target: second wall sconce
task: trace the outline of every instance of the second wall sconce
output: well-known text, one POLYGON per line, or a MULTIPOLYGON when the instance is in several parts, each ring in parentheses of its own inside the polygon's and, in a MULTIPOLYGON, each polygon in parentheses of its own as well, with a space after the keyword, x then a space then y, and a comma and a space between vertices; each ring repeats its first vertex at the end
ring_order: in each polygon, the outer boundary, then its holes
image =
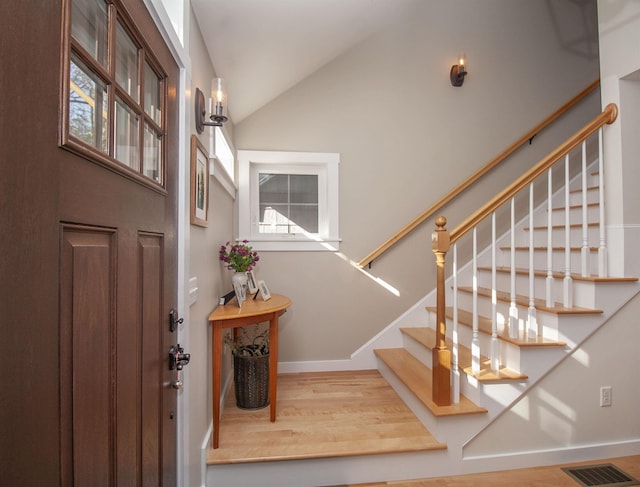
POLYGON ((459 87, 463 85, 465 76, 468 74, 465 68, 465 61, 464 56, 461 56, 459 60, 459 64, 453 65, 450 71, 450 80, 453 87, 459 87))
POLYGON ((203 132, 205 126, 215 126, 219 127, 229 119, 225 115, 227 103, 227 96, 224 84, 224 80, 220 78, 214 78, 212 82, 212 90, 209 110, 210 112, 209 121, 206 121, 206 117, 207 111, 205 103, 205 98, 203 93, 200 89, 196 88, 195 97, 195 111, 196 129, 199 134, 203 132))

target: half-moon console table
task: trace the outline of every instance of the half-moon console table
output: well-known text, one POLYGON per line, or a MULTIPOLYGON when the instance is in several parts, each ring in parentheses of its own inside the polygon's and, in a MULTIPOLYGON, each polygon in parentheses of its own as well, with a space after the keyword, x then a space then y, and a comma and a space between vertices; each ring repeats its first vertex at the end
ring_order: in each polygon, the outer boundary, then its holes
POLYGON ((293 304, 288 297, 273 293, 267 302, 260 299, 247 299, 240 308, 235 300, 224 306, 218 306, 209 316, 209 320, 213 327, 212 334, 212 368, 213 426, 213 449, 219 448, 220 398, 223 340, 222 334, 223 329, 234 328, 256 324, 269 321, 269 345, 270 349, 269 368, 270 419, 273 423, 276 418, 278 344, 278 319, 293 304))

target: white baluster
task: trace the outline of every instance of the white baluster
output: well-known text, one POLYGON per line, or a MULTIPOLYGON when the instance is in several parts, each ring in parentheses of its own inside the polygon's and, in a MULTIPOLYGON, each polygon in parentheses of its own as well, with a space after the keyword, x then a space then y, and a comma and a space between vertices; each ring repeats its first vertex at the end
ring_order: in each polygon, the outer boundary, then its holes
POLYGON ((588 207, 587 194, 587 176, 586 153, 586 141, 583 142, 581 147, 582 151, 582 229, 581 263, 581 275, 584 277, 589 276, 590 271, 589 266, 589 253, 588 230, 588 224, 587 211, 588 207))
POLYGON ((453 254, 453 290, 452 305, 453 309, 452 338, 453 345, 452 356, 452 370, 453 374, 452 381, 452 403, 460 403, 460 382, 459 359, 458 312, 457 295, 458 291, 457 274, 457 244, 454 243, 452 248, 453 254))
POLYGON ((569 153, 565 157, 565 223, 565 270, 563 284, 563 292, 564 296, 563 305, 567 308, 571 308, 573 303, 572 288, 571 265, 570 219, 570 193, 569 180, 570 182, 569 153))
POLYGON ((547 199, 548 197, 547 220, 547 266, 546 289, 546 305, 553 308, 555 299, 554 294, 553 258, 553 229, 552 216, 553 204, 552 197, 553 193, 552 174, 552 170, 548 169, 548 192, 547 199))
POLYGON ((519 330, 518 309, 516 303, 516 277, 515 254, 515 198, 511 197, 511 211, 510 260, 510 296, 509 319, 509 334, 510 338, 518 339, 519 334, 519 330))
POLYGON ((599 277, 608 277, 607 247, 605 221, 605 207, 604 184, 604 172, 603 149, 603 128, 601 127, 598 132, 599 158, 598 168, 599 196, 599 229, 598 270, 599 277))
POLYGON ((473 275, 473 292, 472 315, 472 342, 471 346, 472 352, 472 373, 476 374, 480 372, 480 350, 478 326, 478 283, 477 260, 477 228, 473 227, 473 255, 472 259, 473 275))
POLYGON ((495 212, 492 215, 492 253, 491 276, 491 289, 492 309, 491 352, 491 370, 498 373, 500 363, 499 356, 499 345, 497 331, 497 293, 496 270, 496 217, 495 212))
MULTIPOLYGON (((529 235, 529 296, 528 319, 528 325, 527 334, 528 338, 534 339, 538 336, 535 302, 535 285, 534 262, 534 244, 533 231, 531 231, 529 235)), ((533 217, 534 201, 533 182, 529 186, 529 224, 530 228, 533 228, 533 217)))

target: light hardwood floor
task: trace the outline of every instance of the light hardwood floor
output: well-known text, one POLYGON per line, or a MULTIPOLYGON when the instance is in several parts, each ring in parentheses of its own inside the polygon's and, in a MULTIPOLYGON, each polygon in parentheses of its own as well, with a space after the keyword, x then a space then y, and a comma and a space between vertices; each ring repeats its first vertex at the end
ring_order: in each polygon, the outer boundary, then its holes
POLYGON ((495 487, 577 487, 581 485, 560 469, 567 466, 606 464, 611 463, 628 475, 640 480, 640 456, 631 456, 629 457, 616 458, 570 464, 486 473, 409 481, 371 483, 352 485, 347 487, 484 487, 488 486, 495 487))
MULTIPOLYGON (((442 449, 447 447, 431 436, 377 371, 283 374, 279 375, 277 420, 273 424, 269 420, 269 408, 252 411, 236 408, 233 390, 229 395, 221 419, 220 448, 207 452, 207 464, 262 462, 292 459, 314 458, 442 449)), ((561 470, 564 465, 410 481, 385 482, 353 485, 348 487, 578 487, 578 483, 561 470)), ((576 465, 612 463, 632 477, 640 480, 640 456, 581 462, 576 465)))
POLYGON ((208 450, 207 464, 236 463, 373 454, 444 449, 446 445, 439 443, 422 425, 377 371, 370 371, 287 374, 278 375, 278 390, 277 419, 273 424, 269 420, 269 408, 250 411, 236 408, 233 391, 229 394, 221 419, 219 448, 208 450))

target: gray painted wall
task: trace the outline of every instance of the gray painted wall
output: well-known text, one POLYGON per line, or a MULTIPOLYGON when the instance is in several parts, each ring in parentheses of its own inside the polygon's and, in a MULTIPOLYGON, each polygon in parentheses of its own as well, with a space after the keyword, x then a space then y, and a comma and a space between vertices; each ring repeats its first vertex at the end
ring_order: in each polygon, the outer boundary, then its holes
MULTIPOLYGON (((533 2, 522 0, 489 0, 481 2, 456 1, 413 1, 403 17, 331 62, 234 127, 237 149, 340 152, 340 252, 263 252, 256 273, 268 283, 271 291, 289 295, 295 304, 280 322, 280 361, 290 362, 344 359, 434 287, 435 268, 430 242, 432 220, 376 262, 367 275, 349 264, 362 258, 404 225, 599 76, 598 67, 595 2, 577 6, 572 2, 533 2), (462 88, 453 88, 449 82, 449 69, 462 51, 466 54, 469 74, 462 88), (377 283, 379 278, 397 289, 398 296, 377 283)), ((597 93, 571 117, 564 118, 555 132, 541 134, 498 174, 486 178, 458 204, 444 210, 451 230, 461 219, 595 115, 601 106, 597 93)))

